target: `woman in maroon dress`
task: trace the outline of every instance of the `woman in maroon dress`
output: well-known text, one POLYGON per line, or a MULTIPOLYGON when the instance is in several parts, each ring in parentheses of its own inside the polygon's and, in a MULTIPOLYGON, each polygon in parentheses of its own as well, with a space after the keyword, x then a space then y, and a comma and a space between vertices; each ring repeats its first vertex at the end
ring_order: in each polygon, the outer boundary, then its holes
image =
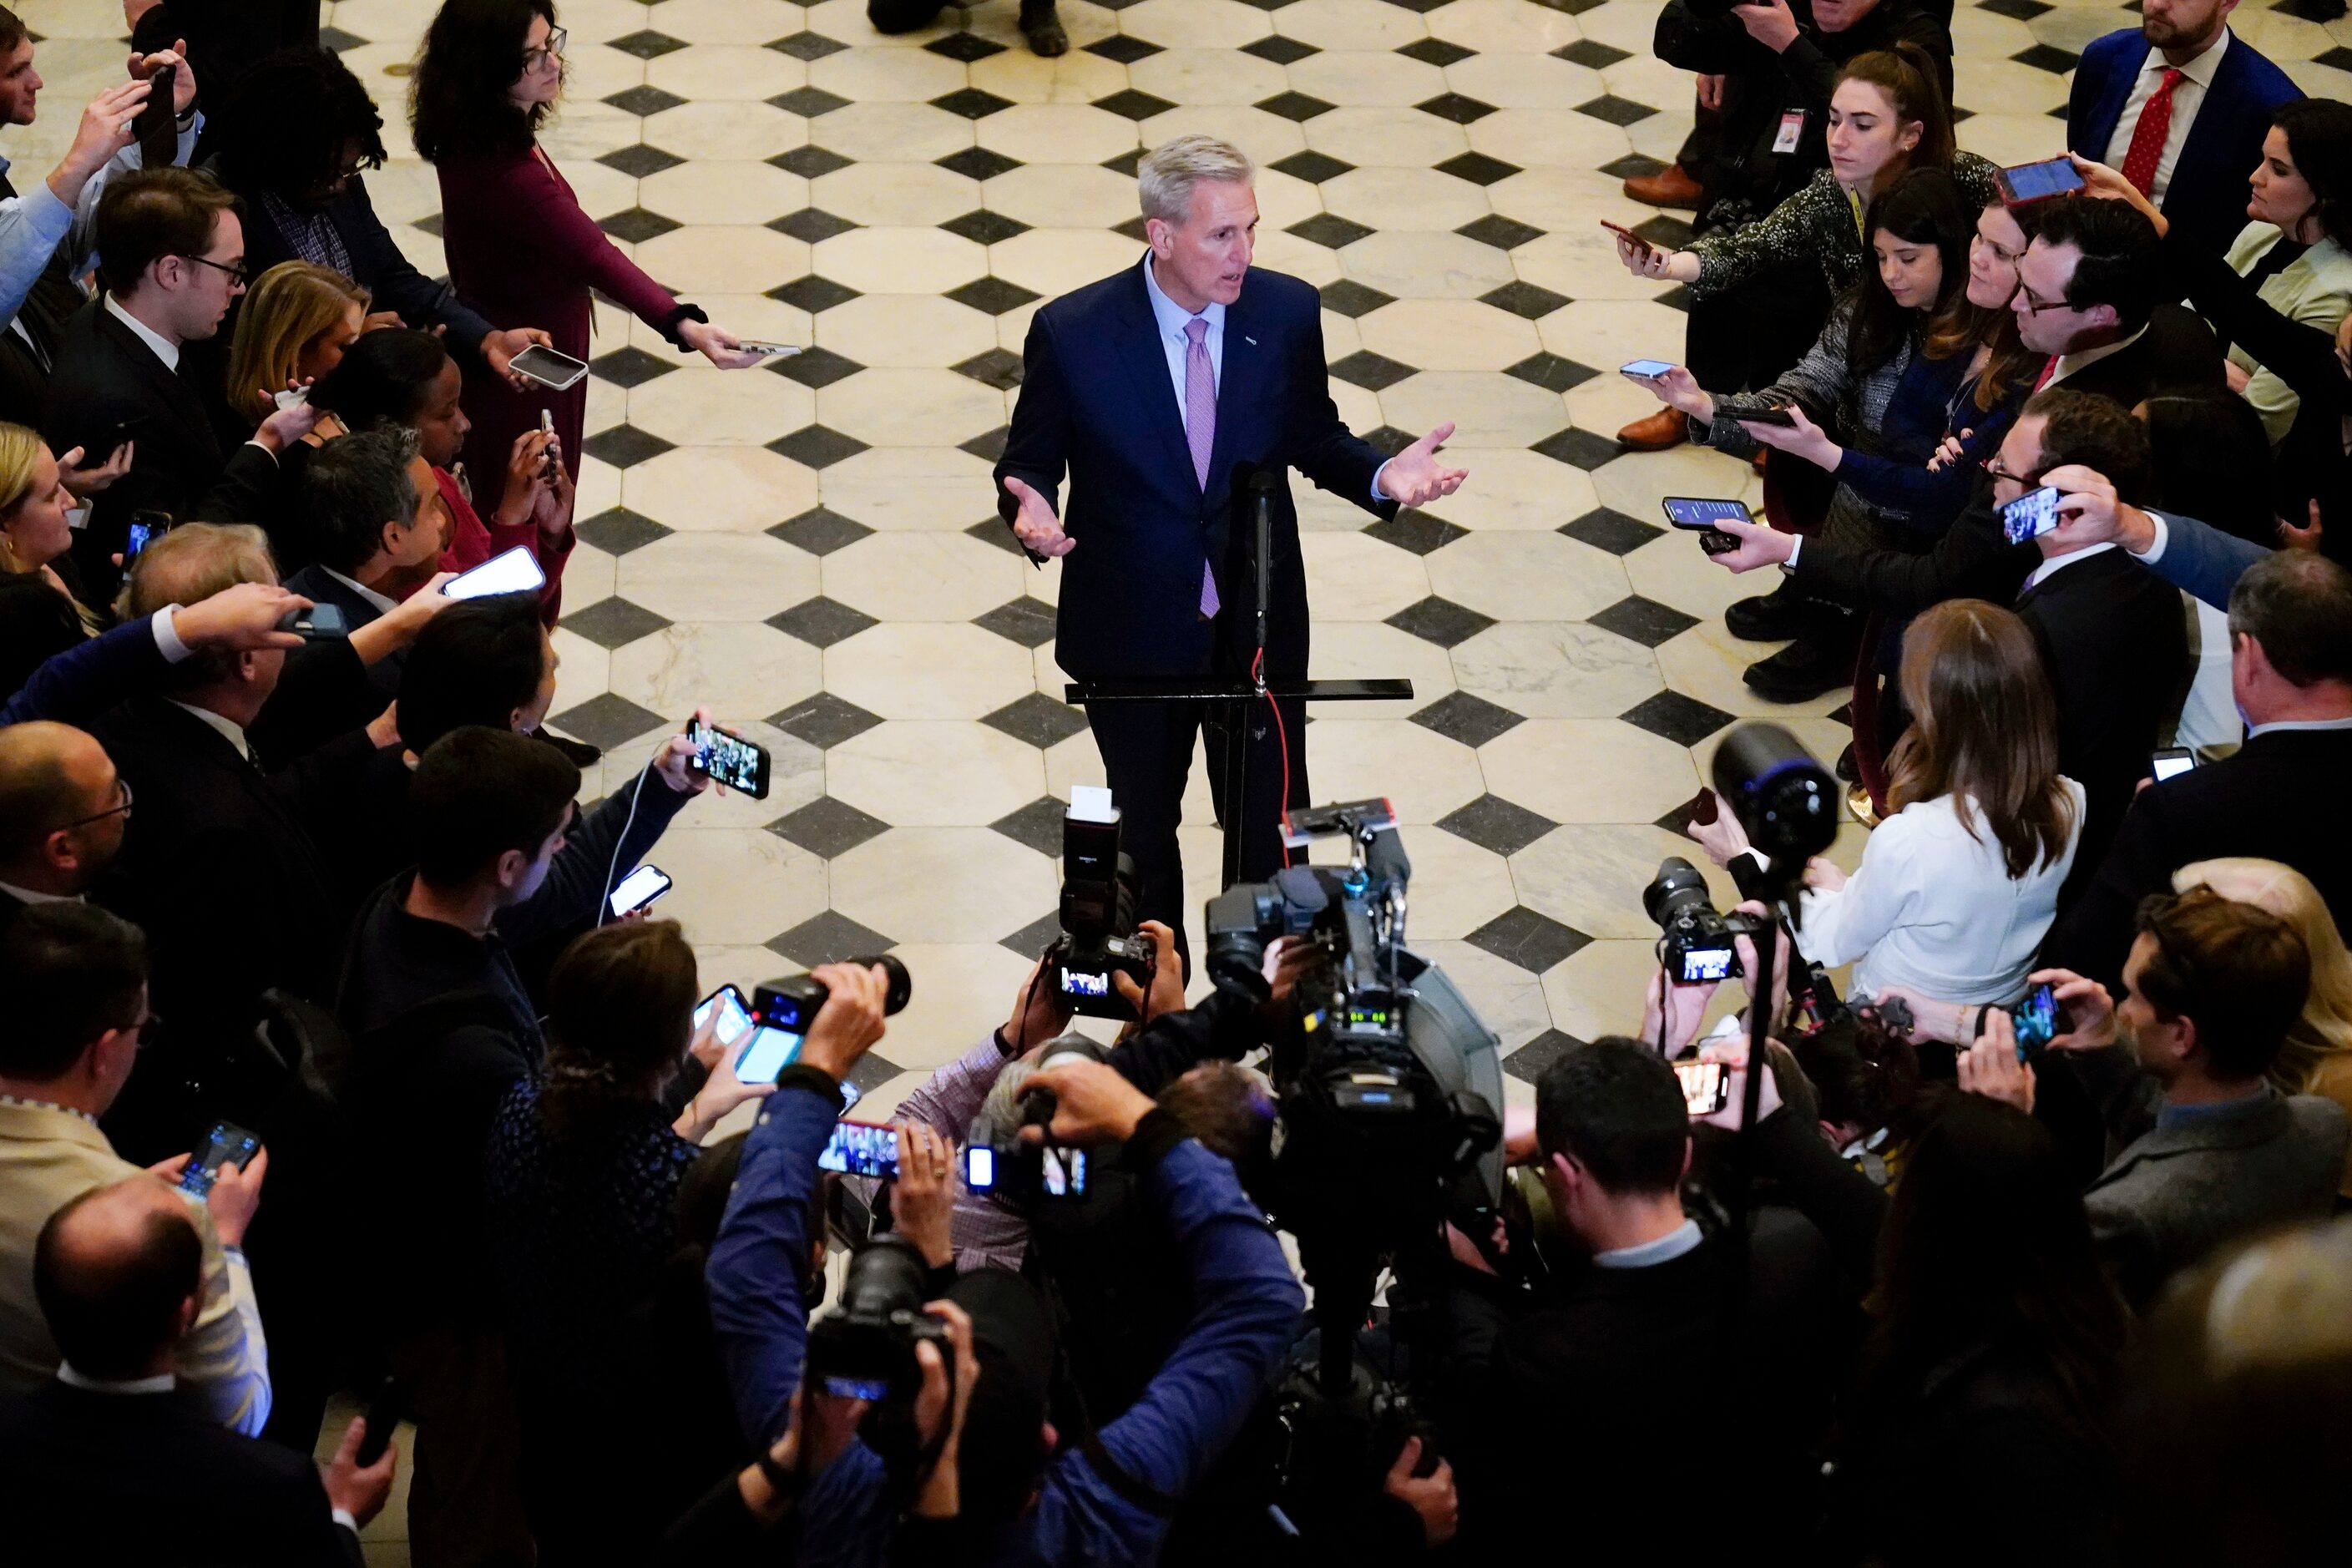
MULTIPOLYGON (((555 350, 583 361, 589 357, 593 288, 653 326, 680 348, 700 353, 720 368, 741 368, 760 362, 696 307, 679 301, 623 255, 588 216, 535 137, 562 90, 563 37, 551 0, 446 0, 429 29, 413 83, 412 119, 417 152, 437 168, 443 200, 443 236, 452 284, 461 298, 499 327, 544 327, 555 350)), ((551 411, 562 464, 576 482, 586 397, 585 379, 561 393, 531 382, 520 388, 481 368, 468 367, 462 405, 473 426, 465 446, 465 463, 484 512, 498 509, 509 456, 516 437, 539 426, 542 408, 551 411)))

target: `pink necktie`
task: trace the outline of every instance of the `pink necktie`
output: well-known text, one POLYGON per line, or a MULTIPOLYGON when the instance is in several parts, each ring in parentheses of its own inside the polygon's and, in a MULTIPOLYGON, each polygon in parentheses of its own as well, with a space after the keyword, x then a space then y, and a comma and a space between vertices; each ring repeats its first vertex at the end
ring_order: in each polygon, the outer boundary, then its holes
MULTIPOLYGON (((1205 341, 1208 324, 1203 317, 1195 315, 1186 324, 1187 347, 1185 360, 1185 421, 1189 448, 1194 464, 1197 481, 1206 492, 1214 433, 1216 391, 1214 376, 1205 341)), ((1203 618, 1214 617, 1221 605, 1211 567, 1204 562, 1200 612, 1203 618)))

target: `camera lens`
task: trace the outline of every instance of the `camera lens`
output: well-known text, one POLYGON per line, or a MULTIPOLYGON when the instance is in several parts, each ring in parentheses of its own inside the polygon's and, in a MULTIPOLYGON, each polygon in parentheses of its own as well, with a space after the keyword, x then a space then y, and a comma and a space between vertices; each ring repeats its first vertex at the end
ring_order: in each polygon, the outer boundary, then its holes
POLYGON ((887 982, 885 1009, 886 1015, 897 1015, 908 1005, 911 991, 911 979, 908 972, 901 961, 892 955, 887 954, 856 957, 847 961, 861 966, 879 965, 885 971, 887 982))
POLYGON ((1669 928, 1692 910, 1712 908, 1710 893, 1703 875, 1688 860, 1670 856, 1662 861, 1658 872, 1643 894, 1644 911, 1662 929, 1669 928))

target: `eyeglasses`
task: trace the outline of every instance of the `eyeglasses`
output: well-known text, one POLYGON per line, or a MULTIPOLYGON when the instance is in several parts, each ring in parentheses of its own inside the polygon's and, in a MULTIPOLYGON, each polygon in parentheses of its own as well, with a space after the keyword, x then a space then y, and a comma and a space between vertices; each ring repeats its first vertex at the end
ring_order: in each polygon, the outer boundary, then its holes
POLYGON ((568 31, 561 26, 551 28, 546 45, 541 47, 528 49, 523 54, 522 62, 525 72, 535 70, 541 65, 562 56, 568 41, 568 31))
POLYGON ((128 818, 132 810, 133 801, 131 788, 127 780, 118 775, 116 789, 118 802, 105 810, 63 825, 52 831, 67 831, 82 826, 119 815, 128 818))
POLYGON ((2021 284, 2017 297, 2025 303, 2025 314, 2032 315, 2056 310, 2070 310, 2077 309, 2066 300, 2042 301, 2029 289, 2021 284))
POLYGON ((2032 475, 2020 475, 2000 466, 1999 458, 1995 456, 1979 460, 1979 466, 1986 474, 1998 480, 2002 479, 2010 480, 2030 489, 2037 485, 2041 477, 2038 472, 2032 475))
POLYGON ((253 276, 251 268, 241 259, 237 262, 226 264, 192 255, 182 255, 182 259, 229 275, 235 287, 243 288, 249 283, 253 276))

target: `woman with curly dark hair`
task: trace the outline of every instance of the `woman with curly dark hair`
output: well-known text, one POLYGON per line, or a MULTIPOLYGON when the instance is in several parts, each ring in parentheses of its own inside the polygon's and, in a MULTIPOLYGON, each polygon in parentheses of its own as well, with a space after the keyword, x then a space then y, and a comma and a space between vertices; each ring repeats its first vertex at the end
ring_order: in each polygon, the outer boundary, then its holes
MULTIPOLYGON (((537 138, 562 91, 564 36, 551 0, 446 0, 427 32, 412 83, 412 124, 417 152, 437 168, 443 200, 443 237, 452 281, 460 294, 496 322, 543 325, 557 351, 583 361, 590 355, 591 288, 653 326, 673 343, 728 370, 761 362, 693 305, 678 301, 625 257, 586 214, 537 138)), ((561 392, 532 383, 521 390, 489 374, 468 372, 464 404, 473 426, 466 447, 467 468, 481 489, 476 504, 494 510, 512 444, 551 411, 562 465, 576 483, 587 392, 584 377, 561 392)))

